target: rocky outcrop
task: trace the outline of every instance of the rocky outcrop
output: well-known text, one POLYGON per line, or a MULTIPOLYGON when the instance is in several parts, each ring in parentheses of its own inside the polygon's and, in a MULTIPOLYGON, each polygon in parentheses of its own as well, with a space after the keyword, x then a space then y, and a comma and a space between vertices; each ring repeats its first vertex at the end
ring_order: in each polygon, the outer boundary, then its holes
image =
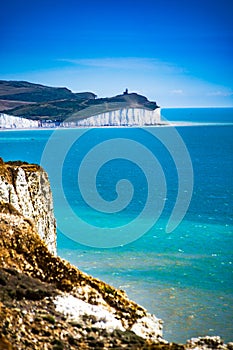
POLYGON ((32 220, 40 237, 42 238, 50 251, 54 254, 56 254, 56 224, 53 211, 53 205, 52 194, 50 189, 50 185, 47 174, 42 168, 37 165, 28 164, 20 162, 11 162, 5 163, 0 159, 0 202, 9 203, 26 218, 32 220))
POLYGON ((233 343, 224 344, 223 340, 218 336, 205 336, 207 337, 202 337, 192 338, 189 340, 187 342, 185 346, 185 350, 211 350, 233 350, 233 343))
POLYGON ((156 108, 155 110, 151 110, 143 108, 125 108, 102 113, 77 121, 72 122, 64 121, 61 125, 66 127, 71 125, 76 126, 90 127, 111 126, 140 126, 153 125, 157 125, 161 123, 160 116, 160 108, 156 108))
POLYGON ((32 120, 24 118, 12 116, 4 113, 0 113, 0 129, 11 129, 18 128, 16 129, 25 128, 36 128, 39 126, 39 122, 36 120, 32 120))

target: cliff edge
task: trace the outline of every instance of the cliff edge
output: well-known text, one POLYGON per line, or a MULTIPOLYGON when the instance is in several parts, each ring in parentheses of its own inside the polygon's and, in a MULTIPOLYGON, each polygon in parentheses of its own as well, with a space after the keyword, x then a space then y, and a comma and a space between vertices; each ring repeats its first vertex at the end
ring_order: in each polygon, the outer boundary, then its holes
POLYGON ((51 349, 55 350, 70 349, 174 349, 232 349, 231 344, 224 345, 219 337, 201 338, 191 341, 185 345, 167 344, 162 337, 162 321, 150 314, 142 307, 128 299, 124 291, 118 290, 111 286, 82 272, 68 262, 54 255, 55 247, 55 224, 52 207, 52 198, 47 175, 39 166, 20 162, 12 162, 4 163, 1 159, 0 168, 0 189, 1 193, 0 210, 0 344, 0 350, 29 349, 51 349), (46 222, 44 213, 47 211, 49 217, 46 222))

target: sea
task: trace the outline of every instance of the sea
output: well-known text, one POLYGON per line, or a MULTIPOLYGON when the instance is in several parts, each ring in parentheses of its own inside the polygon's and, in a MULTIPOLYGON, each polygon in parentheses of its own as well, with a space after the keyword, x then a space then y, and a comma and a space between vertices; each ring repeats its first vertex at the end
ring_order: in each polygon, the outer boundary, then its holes
POLYGON ((164 321, 164 338, 169 341, 183 342, 192 337, 210 335, 220 335, 226 342, 233 341, 233 212, 233 108, 168 108, 161 111, 163 119, 172 122, 182 121, 195 123, 188 126, 135 128, 137 127, 51 130, 50 129, 0 131, 0 156, 5 160, 19 160, 41 164, 48 173, 54 197, 54 207, 57 220, 57 235, 58 254, 89 274, 125 291, 130 298, 164 321))

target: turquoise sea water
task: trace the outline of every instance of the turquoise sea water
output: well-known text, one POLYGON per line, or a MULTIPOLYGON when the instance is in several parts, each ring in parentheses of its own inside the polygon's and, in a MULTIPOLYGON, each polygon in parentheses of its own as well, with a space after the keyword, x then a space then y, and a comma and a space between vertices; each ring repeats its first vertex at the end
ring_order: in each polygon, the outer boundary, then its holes
MULTIPOLYGON (((175 203, 179 184, 176 167, 174 160, 165 147, 148 133, 143 130, 135 128, 121 129, 92 129, 80 137, 80 130, 61 130, 56 135, 57 143, 63 147, 67 141, 76 137, 77 141, 70 148, 64 159, 60 160, 59 147, 54 150, 47 166, 55 197, 55 211, 60 220, 66 221, 68 230, 71 219, 62 204, 62 199, 57 186, 56 173, 51 170, 50 164, 59 160, 63 171, 62 176, 64 195, 75 214, 80 216, 83 220, 100 227, 115 227, 126 224, 136 218, 146 203, 148 188, 147 179, 141 168, 126 159, 114 159, 106 163, 100 170, 97 177, 97 186, 99 193, 105 200, 110 201, 116 198, 115 184, 122 178, 127 178, 135 188, 132 200, 125 210, 118 213, 108 214, 96 211, 87 206, 78 189, 77 172, 85 154, 96 145, 104 141, 119 138, 127 138, 141 143, 155 154, 163 169, 167 185, 167 192, 162 213, 159 219, 151 229, 135 241, 125 245, 108 249, 88 247, 77 242, 79 235, 86 235, 76 227, 77 233, 76 242, 68 238, 66 232, 58 231, 58 253, 86 272, 126 291, 130 298, 145 306, 148 310, 164 320, 164 336, 166 340, 181 342, 193 336, 207 335, 220 335, 227 341, 232 341, 233 269, 233 229, 232 209, 233 199, 233 163, 232 158, 233 148, 233 109, 168 109, 162 110, 162 115, 169 120, 197 121, 209 123, 231 123, 232 125, 216 125, 184 127, 176 127, 186 146, 192 161, 194 176, 194 185, 191 203, 183 220, 173 232, 166 233, 166 225, 175 203)), ((21 160, 40 163, 42 153, 48 140, 52 134, 51 130, 15 131, 0 132, 0 155, 5 160, 21 160)), ((168 132, 168 128, 160 128, 158 132, 164 135, 168 132)))

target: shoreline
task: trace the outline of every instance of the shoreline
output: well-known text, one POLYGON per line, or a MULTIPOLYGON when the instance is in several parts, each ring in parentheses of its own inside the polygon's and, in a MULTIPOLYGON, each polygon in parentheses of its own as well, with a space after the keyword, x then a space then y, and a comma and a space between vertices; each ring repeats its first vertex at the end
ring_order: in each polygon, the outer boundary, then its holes
POLYGON ((40 127, 34 128, 36 127, 30 128, 0 128, 0 132, 3 131, 23 131, 54 130, 60 130, 81 129, 79 130, 88 129, 105 129, 120 128, 118 129, 126 128, 130 129, 131 128, 153 128, 174 127, 182 127, 203 126, 233 126, 233 122, 228 123, 204 122, 192 122, 180 121, 176 121, 174 122, 167 122, 155 125, 142 125, 122 126, 113 126, 115 125, 109 126, 84 126, 86 127, 81 126, 73 127, 75 126, 69 127, 40 127))

